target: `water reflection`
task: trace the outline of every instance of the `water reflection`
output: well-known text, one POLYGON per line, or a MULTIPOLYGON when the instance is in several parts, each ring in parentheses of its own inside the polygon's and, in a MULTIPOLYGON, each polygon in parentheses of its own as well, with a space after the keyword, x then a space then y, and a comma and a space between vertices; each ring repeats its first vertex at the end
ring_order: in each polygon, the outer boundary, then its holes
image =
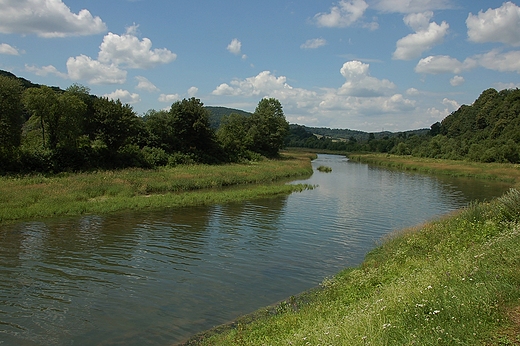
POLYGON ((328 174, 316 172, 306 183, 319 185, 316 189, 288 196, 205 207, 173 209, 157 212, 123 213, 101 216, 93 215, 0 227, 0 343, 22 345, 123 344, 127 345, 168 344, 309 288, 346 266, 356 265, 381 236, 395 229, 410 226, 464 205, 474 199, 487 199, 503 193, 509 187, 504 184, 485 184, 465 179, 436 178, 374 168, 338 157, 324 155, 314 162, 314 166, 325 164, 334 170, 328 174))

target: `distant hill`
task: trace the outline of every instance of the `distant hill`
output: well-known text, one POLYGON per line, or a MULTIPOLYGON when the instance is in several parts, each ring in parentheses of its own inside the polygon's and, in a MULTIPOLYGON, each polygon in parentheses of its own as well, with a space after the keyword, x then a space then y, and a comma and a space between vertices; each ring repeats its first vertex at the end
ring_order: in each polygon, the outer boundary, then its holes
POLYGON ((397 132, 384 131, 371 133, 362 131, 346 129, 333 129, 322 127, 312 127, 302 126, 305 130, 312 133, 316 135, 323 136, 327 138, 336 139, 347 139, 354 138, 358 141, 366 141, 370 139, 370 135, 373 134, 375 139, 398 136, 403 134, 410 135, 424 135, 428 133, 431 129, 422 129, 397 132))
MULTIPOLYGON (((40 87, 41 85, 33 83, 25 78, 19 77, 10 72, 2 70, 0 70, 0 76, 4 76, 12 78, 18 79, 22 85, 25 89, 31 88, 40 87)), ((52 89, 56 91, 63 92, 63 90, 57 87, 49 87, 52 89)))
POLYGON ((205 106, 206 109, 210 111, 210 126, 215 129, 217 129, 220 125, 221 121, 224 116, 229 116, 229 115, 234 113, 245 116, 249 116, 252 114, 251 113, 241 110, 231 108, 216 106, 205 106))

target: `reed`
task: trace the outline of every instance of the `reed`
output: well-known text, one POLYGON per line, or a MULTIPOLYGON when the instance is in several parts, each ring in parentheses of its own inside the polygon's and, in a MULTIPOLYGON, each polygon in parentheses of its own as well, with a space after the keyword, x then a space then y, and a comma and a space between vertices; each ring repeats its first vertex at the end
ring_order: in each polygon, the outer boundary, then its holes
POLYGON ((131 209, 162 208, 217 203, 287 193, 307 187, 301 185, 297 186, 284 184, 286 180, 313 174, 308 154, 290 153, 277 160, 266 160, 259 162, 246 164, 214 165, 187 165, 153 170, 131 169, 73 174, 67 173, 51 176, 0 177, 0 222, 5 222, 66 215, 75 215, 89 213, 104 213, 131 209))
POLYGON ((311 291, 300 297, 293 297, 274 306, 256 312, 253 318, 244 317, 227 326, 197 336, 184 344, 189 345, 487 345, 518 345, 520 324, 509 316, 518 316, 520 300, 520 214, 520 193, 513 189, 507 194, 491 203, 471 205, 464 210, 413 229, 405 230, 391 236, 380 246, 369 254, 359 267, 347 269, 335 276, 324 280, 320 289, 311 291))

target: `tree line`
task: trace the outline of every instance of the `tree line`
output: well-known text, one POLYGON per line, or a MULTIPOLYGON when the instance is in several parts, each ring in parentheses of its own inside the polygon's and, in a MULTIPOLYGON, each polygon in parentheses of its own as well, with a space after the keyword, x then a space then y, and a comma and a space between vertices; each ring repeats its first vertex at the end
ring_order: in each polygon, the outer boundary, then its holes
POLYGON ((348 152, 376 152, 423 157, 484 162, 520 163, 520 89, 507 89, 500 91, 491 88, 482 92, 472 105, 464 105, 441 121, 434 124, 428 129, 421 131, 414 131, 391 133, 367 134, 368 138, 352 135, 348 138, 341 138, 329 136, 317 136, 303 126, 291 125, 290 132, 286 140, 286 145, 291 146, 343 151, 348 152))
POLYGON ((65 171, 78 171, 132 167, 151 168, 161 166, 194 163, 204 163, 208 164, 243 161, 278 156, 289 129, 280 101, 273 98, 262 98, 253 114, 232 114, 221 118, 220 126, 216 129, 211 126, 208 111, 200 100, 195 98, 185 99, 173 103, 169 110, 150 110, 142 116, 138 116, 130 105, 106 98, 91 95, 88 88, 75 83, 65 90, 24 83, 18 78, 0 74, 0 173, 53 173, 65 171))

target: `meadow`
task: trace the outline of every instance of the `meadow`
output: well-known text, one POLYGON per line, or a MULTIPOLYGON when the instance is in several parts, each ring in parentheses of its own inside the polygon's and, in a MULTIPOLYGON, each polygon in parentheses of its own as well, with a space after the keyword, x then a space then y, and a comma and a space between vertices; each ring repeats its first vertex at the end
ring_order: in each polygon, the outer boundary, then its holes
MULTIPOLYGON (((381 241, 380 245, 368 254, 360 266, 346 269, 332 277, 324 279, 320 287, 242 317, 231 323, 201 334, 184 343, 186 345, 520 345, 520 227, 520 192, 512 188, 506 195, 487 203, 475 203, 464 209, 412 228, 396 232, 381 241)), ((518 167, 513 165, 478 164, 440 160, 425 160, 412 158, 368 155, 370 159, 386 166, 455 175, 473 176, 511 181, 518 185, 518 167)), ((357 160, 366 161, 358 155, 357 160)))
POLYGON ((279 159, 239 164, 217 165, 181 165, 173 167, 163 167, 152 170, 138 169, 128 169, 82 173, 63 173, 55 175, 8 176, 0 177, 0 223, 13 222, 19 220, 32 220, 50 217, 78 215, 94 213, 105 213, 128 210, 156 209, 219 203, 284 194, 310 187, 303 185, 287 185, 287 180, 311 175, 310 154, 292 153, 284 155, 279 159))

